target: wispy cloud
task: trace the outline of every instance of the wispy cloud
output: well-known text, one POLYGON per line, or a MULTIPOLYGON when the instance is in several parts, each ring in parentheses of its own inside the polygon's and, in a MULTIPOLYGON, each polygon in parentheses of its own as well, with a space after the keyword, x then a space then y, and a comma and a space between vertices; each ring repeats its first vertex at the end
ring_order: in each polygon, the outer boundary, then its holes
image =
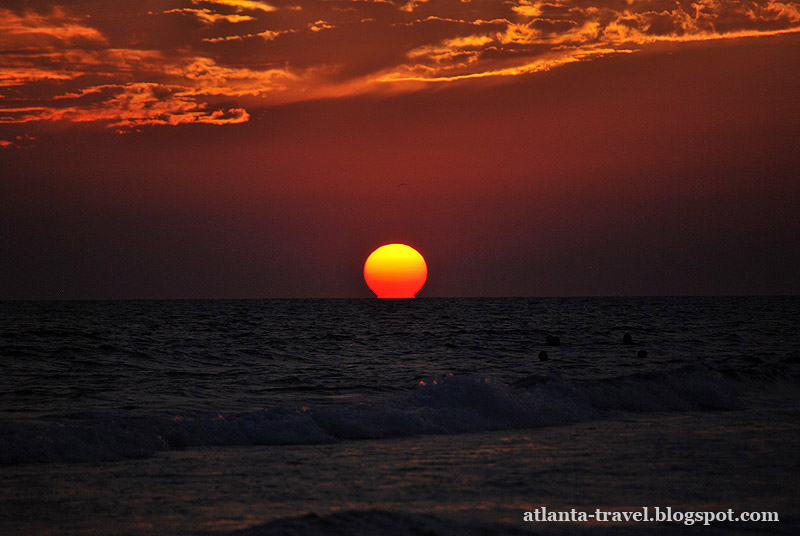
POLYGON ((273 40, 281 35, 295 33, 297 30, 290 30, 278 31, 266 30, 262 32, 254 33, 237 34, 215 37, 203 38, 202 41, 209 43, 219 43, 249 40, 255 38, 259 38, 265 40, 273 40))
POLYGON ((224 14, 216 13, 209 9, 180 8, 164 11, 165 14, 172 14, 170 13, 183 14, 193 16, 205 24, 213 24, 222 21, 233 23, 256 20, 255 18, 248 15, 230 14, 224 14))
POLYGON ((34 136, 27 135, 23 134, 24 135, 17 135, 10 139, 0 139, 0 148, 9 148, 22 149, 30 147, 34 143, 36 139, 34 136))
POLYGON ((92 103, 69 103, 62 107, 33 108, 9 110, 14 115, 13 120, 2 118, 0 122, 63 121, 75 122, 101 122, 120 131, 126 131, 147 125, 174 125, 190 123, 228 124, 244 122, 249 119, 249 114, 243 108, 234 108, 209 110, 207 105, 188 96, 182 95, 183 88, 149 83, 132 83, 120 86, 109 85, 90 89, 75 97, 76 101, 89 95, 106 95, 105 99, 92 103))
POLYGON ((44 106, 12 107, 0 108, 0 123, 20 123, 40 121, 100 122, 121 131, 134 129, 144 125, 174 125, 188 123, 230 124, 248 121, 249 115, 243 107, 213 107, 210 102, 216 98, 263 97, 274 91, 284 89, 294 78, 281 69, 258 70, 221 66, 206 57, 180 58, 169 58, 154 52, 150 54, 135 54, 133 58, 116 55, 86 55, 79 62, 85 76, 87 71, 107 71, 106 78, 118 73, 121 60, 138 75, 149 73, 151 78, 159 81, 113 83, 82 87, 78 90, 54 95, 44 106))
POLYGON ((657 42, 696 41, 766 35, 800 31, 800 6, 795 2, 747 2, 708 0, 685 2, 658 0, 603 2, 556 0, 547 2, 519 0, 510 7, 511 14, 502 19, 502 28, 493 34, 487 32, 456 38, 448 38, 407 51, 406 57, 408 61, 387 69, 378 80, 387 81, 442 82, 496 76, 511 76, 544 70, 560 65, 604 55, 630 52, 638 47, 657 42))
POLYGON ((44 13, 27 12, 23 14, 18 14, 8 9, 0 9, 0 47, 3 51, 26 49, 34 49, 44 46, 94 46, 106 44, 107 40, 99 31, 82 22, 81 18, 68 15, 62 8, 55 8, 49 13, 44 13))
POLYGON ((213 4, 232 7, 238 10, 253 10, 267 12, 277 11, 277 8, 269 4, 263 2, 252 0, 192 0, 193 4, 213 4))

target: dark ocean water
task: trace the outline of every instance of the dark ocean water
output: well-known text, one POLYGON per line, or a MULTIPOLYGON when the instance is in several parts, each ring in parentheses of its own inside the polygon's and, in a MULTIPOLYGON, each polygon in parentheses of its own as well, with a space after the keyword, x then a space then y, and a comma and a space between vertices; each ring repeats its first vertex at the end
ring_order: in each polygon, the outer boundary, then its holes
POLYGON ((791 533, 797 529, 800 464, 800 297, 642 298, 0 302, 0 482, 6 490, 0 502, 0 531, 4 534, 110 534, 221 533, 247 528, 257 534, 461 534, 595 531, 686 531, 682 524, 620 526, 523 523, 522 513, 533 508, 671 506, 692 509, 776 510, 783 516, 777 525, 724 524, 710 530, 791 533))

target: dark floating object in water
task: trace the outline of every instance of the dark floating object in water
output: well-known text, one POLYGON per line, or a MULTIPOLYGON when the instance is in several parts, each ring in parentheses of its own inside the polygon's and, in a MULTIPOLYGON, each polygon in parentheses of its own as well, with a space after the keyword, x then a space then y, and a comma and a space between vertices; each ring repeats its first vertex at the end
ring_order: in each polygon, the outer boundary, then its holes
POLYGON ((640 358, 646 358, 648 354, 646 350, 639 350, 637 353, 637 357, 640 358))
POLYGON ((632 344, 632 338, 630 334, 629 333, 625 333, 623 337, 623 344, 632 344))
POLYGON ((548 354, 544 351, 540 351, 538 355, 539 362, 540 361, 544 361, 549 360, 549 358, 548 354))
POLYGON ((550 346, 557 346, 561 345, 559 337, 551 335, 547 335, 546 340, 546 344, 550 346))

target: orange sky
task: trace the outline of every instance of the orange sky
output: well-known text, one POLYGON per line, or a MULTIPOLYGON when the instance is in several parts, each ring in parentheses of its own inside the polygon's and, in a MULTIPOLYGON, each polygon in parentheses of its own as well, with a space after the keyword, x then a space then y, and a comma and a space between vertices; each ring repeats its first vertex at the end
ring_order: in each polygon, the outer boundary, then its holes
POLYGON ((403 242, 418 248, 429 262, 429 279, 420 296, 623 294, 800 293, 797 201, 800 196, 800 2, 722 1, 365 1, 152 0, 145 2, 66 1, 61 3, 11 0, 0 7, 0 234, 4 251, 0 266, 0 298, 370 296, 359 270, 367 254, 383 242, 403 242))

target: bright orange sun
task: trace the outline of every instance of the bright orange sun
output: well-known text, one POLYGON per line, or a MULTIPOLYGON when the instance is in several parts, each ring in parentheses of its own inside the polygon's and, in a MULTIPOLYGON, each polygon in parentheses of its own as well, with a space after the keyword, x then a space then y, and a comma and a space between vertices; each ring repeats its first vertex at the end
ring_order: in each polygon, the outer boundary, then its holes
POLYGON ((393 243, 379 247, 369 255, 364 265, 364 278, 370 289, 380 298, 413 298, 426 282, 428 272, 426 263, 422 255, 413 248, 404 244, 393 243))

